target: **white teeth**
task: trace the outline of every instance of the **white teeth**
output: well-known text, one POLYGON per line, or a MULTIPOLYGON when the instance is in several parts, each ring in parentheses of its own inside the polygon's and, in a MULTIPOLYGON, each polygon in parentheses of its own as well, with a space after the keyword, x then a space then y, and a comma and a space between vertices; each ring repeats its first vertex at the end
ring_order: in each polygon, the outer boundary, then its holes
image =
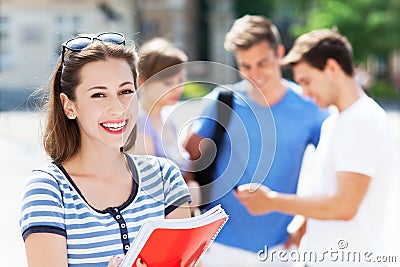
POLYGON ((126 121, 124 121, 120 123, 104 123, 102 124, 103 126, 112 130, 119 130, 125 126, 126 125, 126 121))

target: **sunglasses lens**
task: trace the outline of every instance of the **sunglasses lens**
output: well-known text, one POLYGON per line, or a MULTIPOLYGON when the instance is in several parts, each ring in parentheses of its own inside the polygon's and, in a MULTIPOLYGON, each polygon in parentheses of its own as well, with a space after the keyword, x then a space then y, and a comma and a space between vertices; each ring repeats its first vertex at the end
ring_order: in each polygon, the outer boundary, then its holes
POLYGON ((116 44, 124 44, 125 42, 125 38, 122 34, 114 33, 101 33, 97 38, 102 41, 105 42, 110 42, 116 44))
POLYGON ((77 37, 79 38, 72 39, 65 44, 65 45, 69 50, 76 51, 80 51, 91 44, 92 43, 92 39, 87 37, 77 37))

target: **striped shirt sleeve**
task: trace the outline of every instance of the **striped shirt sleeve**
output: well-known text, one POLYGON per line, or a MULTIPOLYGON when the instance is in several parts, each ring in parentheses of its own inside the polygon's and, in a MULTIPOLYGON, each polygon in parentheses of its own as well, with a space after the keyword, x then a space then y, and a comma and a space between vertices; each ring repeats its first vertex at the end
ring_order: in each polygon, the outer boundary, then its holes
POLYGON ((21 209, 20 226, 23 239, 25 240, 29 234, 41 232, 42 233, 54 233, 66 236, 64 216, 64 211, 61 190, 55 178, 46 172, 40 171, 33 171, 25 187, 21 209))
POLYGON ((169 160, 164 158, 159 158, 160 165, 163 178, 164 187, 165 203, 165 208, 166 206, 165 213, 166 215, 173 211, 176 208, 183 204, 191 201, 190 193, 184 180, 179 169, 176 164, 169 160))

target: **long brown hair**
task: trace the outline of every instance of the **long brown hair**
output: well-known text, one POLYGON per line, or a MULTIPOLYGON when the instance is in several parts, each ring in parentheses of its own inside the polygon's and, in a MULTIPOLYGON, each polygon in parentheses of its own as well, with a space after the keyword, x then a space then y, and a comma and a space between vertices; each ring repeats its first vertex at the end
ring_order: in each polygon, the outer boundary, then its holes
MULTIPOLYGON (((130 66, 134 80, 135 89, 137 89, 137 65, 138 57, 133 44, 131 47, 105 42, 95 40, 91 45, 78 52, 66 50, 63 64, 60 59, 52 75, 50 83, 48 87, 48 98, 45 106, 47 113, 47 124, 43 136, 43 143, 45 151, 52 160, 57 163, 61 163, 70 158, 79 150, 81 142, 80 137, 80 131, 76 120, 70 119, 66 116, 61 102, 60 95, 62 93, 66 94, 70 100, 75 100, 75 91, 77 87, 81 82, 81 78, 80 74, 82 67, 91 62, 102 61, 112 58, 125 60, 130 66)), ((126 142, 122 150, 129 150, 134 144, 136 140, 136 124, 126 142)))

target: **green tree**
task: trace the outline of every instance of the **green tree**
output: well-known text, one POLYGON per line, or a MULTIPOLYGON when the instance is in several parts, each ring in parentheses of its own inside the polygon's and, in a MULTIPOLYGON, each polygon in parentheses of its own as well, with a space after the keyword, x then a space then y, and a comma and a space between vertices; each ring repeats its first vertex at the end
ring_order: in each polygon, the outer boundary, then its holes
POLYGON ((289 30, 290 25, 295 21, 299 21, 302 15, 307 8, 311 0, 241 0, 236 0, 235 3, 236 16, 240 17, 247 14, 256 15, 262 15, 267 17, 271 19, 277 26, 281 35, 283 44, 287 47, 291 47, 293 40, 293 36, 289 30))
POLYGON ((396 0, 328 0, 324 1, 312 1, 311 7, 303 13, 304 21, 298 20, 291 28, 291 33, 296 36, 308 31, 319 28, 329 28, 336 27, 338 31, 346 36, 352 44, 354 48, 354 54, 356 62, 365 61, 366 57, 370 55, 375 55, 381 57, 386 58, 394 51, 400 48, 400 36, 398 33, 400 26, 400 1, 396 0))
POLYGON ((347 37, 353 46, 356 65, 363 63, 367 63, 367 59, 371 56, 375 58, 376 65, 380 65, 378 76, 379 79, 383 79, 376 84, 377 92, 385 91, 389 92, 384 94, 378 93, 378 95, 399 95, 400 83, 399 74, 394 75, 389 70, 389 57, 396 51, 400 51, 400 36, 398 32, 400 28, 400 0, 394 0, 282 0, 236 0, 236 10, 238 17, 247 14, 257 14, 264 15, 272 19, 278 27, 282 37, 283 43, 288 50, 291 47, 294 39, 301 34, 319 28, 334 28, 347 37), (379 86, 382 84, 386 84, 386 86, 379 86), (394 84, 399 89, 395 89, 394 84))

